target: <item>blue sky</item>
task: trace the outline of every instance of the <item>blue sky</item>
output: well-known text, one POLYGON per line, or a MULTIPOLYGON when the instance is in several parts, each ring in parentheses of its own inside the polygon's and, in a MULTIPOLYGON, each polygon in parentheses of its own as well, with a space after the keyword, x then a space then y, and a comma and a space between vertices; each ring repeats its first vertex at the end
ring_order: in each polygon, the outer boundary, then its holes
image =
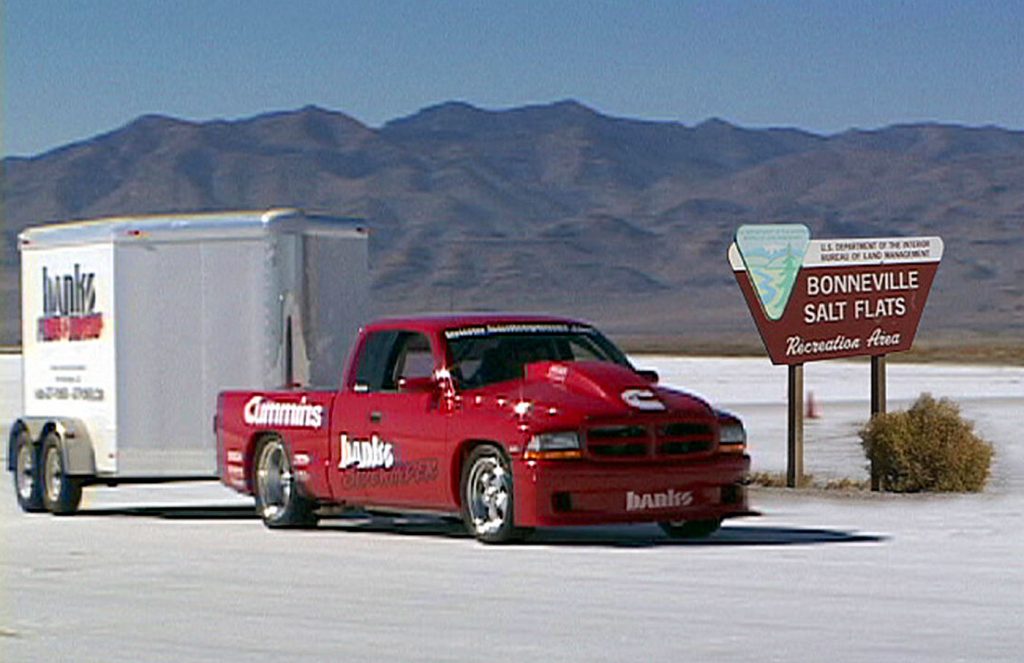
POLYGON ((313 104, 344 112, 372 126, 452 98, 489 109, 574 98, 609 115, 696 123, 713 116, 746 126, 793 126, 824 133, 904 122, 934 121, 1024 129, 1024 2, 605 2, 334 1, 134 0, 0 0, 3 45, 0 150, 4 155, 30 155, 116 128, 142 114, 155 113, 196 120, 243 117, 313 104))

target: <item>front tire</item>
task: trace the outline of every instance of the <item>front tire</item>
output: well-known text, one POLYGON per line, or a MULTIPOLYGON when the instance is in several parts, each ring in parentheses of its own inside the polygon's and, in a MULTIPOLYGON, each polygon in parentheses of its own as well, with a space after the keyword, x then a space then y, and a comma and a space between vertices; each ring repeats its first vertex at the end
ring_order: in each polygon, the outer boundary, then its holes
POLYGON ((696 539, 705 538, 715 533, 721 526, 721 519, 712 519, 710 520, 680 521, 670 521, 658 523, 660 527, 669 537, 677 539, 696 539))
POLYGON ((80 480, 68 475, 65 468, 63 454, 58 436, 51 432, 45 438, 42 449, 41 461, 42 479, 41 483, 42 501, 46 509, 56 515, 69 515, 76 512, 80 503, 82 495, 82 484, 80 480))
POLYGON ((21 509, 26 512, 41 512, 45 510, 42 499, 42 488, 39 476, 39 450, 33 443, 27 430, 23 428, 17 433, 14 446, 15 460, 15 469, 13 474, 16 499, 21 509))
POLYGON ((282 438, 276 435, 264 439, 259 445, 256 451, 254 486, 257 511, 267 528, 287 528, 310 527, 316 524, 317 518, 314 512, 315 504, 309 500, 300 495, 292 467, 290 454, 282 438))
POLYGON ((509 462, 500 450, 490 444, 474 448, 463 467, 461 485, 463 520, 470 534, 482 542, 490 544, 504 543, 522 538, 526 531, 514 526, 514 500, 512 474, 509 462))

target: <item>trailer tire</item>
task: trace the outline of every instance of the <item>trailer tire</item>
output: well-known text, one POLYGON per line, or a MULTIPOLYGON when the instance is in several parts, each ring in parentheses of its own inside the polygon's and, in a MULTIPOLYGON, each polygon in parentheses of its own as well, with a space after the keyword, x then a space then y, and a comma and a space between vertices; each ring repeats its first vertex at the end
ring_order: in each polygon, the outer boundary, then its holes
POLYGON ((256 449, 254 467, 254 478, 253 482, 257 513, 268 528, 294 528, 311 527, 316 525, 315 503, 300 494, 296 482, 289 451, 284 441, 280 436, 272 435, 261 440, 256 449))
POLYGON ((522 539, 528 534, 528 530, 515 527, 513 481, 510 463, 500 449, 488 443, 474 448, 463 465, 460 484, 463 521, 469 533, 482 543, 493 544, 506 543, 522 539))
POLYGON ((709 520, 675 521, 660 522, 658 526, 670 537, 676 539, 700 539, 710 536, 720 529, 721 523, 721 519, 713 519, 709 520))
POLYGON ((44 511, 42 492, 39 470, 40 464, 40 456, 38 447, 34 445, 28 430, 22 427, 16 434, 13 447, 14 455, 14 469, 13 473, 15 493, 18 504, 23 511, 31 513, 44 511))
POLYGON ((56 433, 50 432, 43 439, 40 469, 42 501, 46 509, 56 515, 69 515, 76 512, 80 503, 82 495, 82 481, 67 474, 59 438, 56 433))

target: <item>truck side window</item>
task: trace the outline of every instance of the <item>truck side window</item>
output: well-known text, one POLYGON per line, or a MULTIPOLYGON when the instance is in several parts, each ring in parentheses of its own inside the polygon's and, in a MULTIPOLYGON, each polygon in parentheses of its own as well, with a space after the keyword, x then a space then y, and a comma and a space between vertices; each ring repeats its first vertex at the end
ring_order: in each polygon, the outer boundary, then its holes
POLYGON ((434 371, 434 361, 429 342, 424 335, 413 332, 393 330, 370 333, 361 351, 353 390, 363 392, 396 391, 400 378, 429 377, 434 371))
POLYGON ((396 387, 400 378, 415 378, 430 377, 435 369, 433 356, 428 339, 420 333, 403 333, 398 341, 399 352, 392 373, 392 382, 396 387))
POLYGON ((395 341, 399 335, 399 331, 382 331, 372 333, 367 337, 360 354, 354 387, 355 391, 368 392, 374 392, 384 390, 387 379, 389 359, 395 346, 395 341))

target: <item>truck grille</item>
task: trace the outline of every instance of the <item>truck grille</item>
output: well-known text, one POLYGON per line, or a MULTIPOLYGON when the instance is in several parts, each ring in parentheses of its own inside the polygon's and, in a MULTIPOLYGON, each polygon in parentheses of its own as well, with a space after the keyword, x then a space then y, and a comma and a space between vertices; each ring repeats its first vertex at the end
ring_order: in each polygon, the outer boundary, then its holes
POLYGON ((670 421, 647 425, 631 424, 601 424, 588 428, 585 432, 587 456, 597 460, 635 460, 655 458, 675 458, 711 452, 714 448, 715 438, 714 429, 710 424, 697 422, 674 422, 670 421))
POLYGON ((634 425, 609 425, 589 429, 587 433, 588 449, 593 456, 603 458, 618 458, 643 457, 648 454, 649 442, 649 432, 646 427, 634 425))

